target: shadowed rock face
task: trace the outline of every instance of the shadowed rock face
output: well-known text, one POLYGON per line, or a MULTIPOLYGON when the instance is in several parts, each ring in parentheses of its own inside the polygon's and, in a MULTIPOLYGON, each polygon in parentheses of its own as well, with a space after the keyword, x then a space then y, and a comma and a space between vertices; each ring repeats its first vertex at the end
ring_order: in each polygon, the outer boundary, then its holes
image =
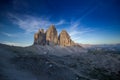
POLYGON ((54 44, 52 45, 57 44, 58 44, 58 38, 57 31, 54 25, 53 26, 52 24, 46 32, 46 40, 48 43, 49 44, 54 44))
POLYGON ((67 30, 62 30, 62 31, 59 36, 59 45, 64 46, 73 46, 73 43, 75 43, 71 40, 69 34, 65 31, 67 30))
POLYGON ((67 46, 74 46, 75 44, 70 38, 69 34, 64 30, 63 29, 61 33, 60 34, 58 39, 58 34, 56 29, 54 25, 51 25, 47 30, 45 33, 43 29, 42 29, 38 31, 38 32, 34 34, 34 44, 43 45, 54 45, 67 46))
POLYGON ((34 35, 34 44, 45 45, 46 43, 46 34, 45 34, 43 29, 40 30, 36 33, 34 35))

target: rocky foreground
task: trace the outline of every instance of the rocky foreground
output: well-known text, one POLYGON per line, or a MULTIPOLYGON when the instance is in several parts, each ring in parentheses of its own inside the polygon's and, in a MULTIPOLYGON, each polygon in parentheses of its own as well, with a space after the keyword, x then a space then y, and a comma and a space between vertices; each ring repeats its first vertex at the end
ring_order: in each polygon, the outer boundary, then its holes
POLYGON ((9 46, 1 44, 0 45, 0 80, 120 80, 120 52, 112 51, 108 51, 103 49, 99 50, 87 49, 76 46, 77 47, 62 47, 55 45, 57 46, 52 46, 44 45, 46 46, 35 45, 28 47, 21 47, 9 46))

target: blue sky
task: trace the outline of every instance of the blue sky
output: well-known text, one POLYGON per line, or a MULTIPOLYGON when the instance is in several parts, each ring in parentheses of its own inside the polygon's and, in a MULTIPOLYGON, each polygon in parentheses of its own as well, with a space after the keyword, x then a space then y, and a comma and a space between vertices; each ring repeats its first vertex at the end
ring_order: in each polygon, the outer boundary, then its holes
POLYGON ((38 29, 42 28, 46 30, 53 23, 56 27, 59 34, 62 29, 66 29, 70 35, 73 40, 78 43, 87 44, 113 44, 120 43, 120 0, 0 0, 0 43, 11 44, 13 45, 24 46, 32 45, 34 40, 33 39, 34 33, 38 31, 38 29))

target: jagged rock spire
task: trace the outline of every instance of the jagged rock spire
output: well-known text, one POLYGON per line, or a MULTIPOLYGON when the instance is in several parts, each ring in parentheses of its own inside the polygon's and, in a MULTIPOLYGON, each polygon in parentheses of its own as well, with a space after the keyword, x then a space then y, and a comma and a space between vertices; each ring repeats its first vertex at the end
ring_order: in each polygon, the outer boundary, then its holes
POLYGON ((70 38, 70 37, 66 30, 62 30, 62 31, 59 36, 59 45, 64 46, 71 46, 73 42, 70 38))
POLYGON ((58 43, 58 36, 57 31, 54 25, 51 25, 46 32, 46 40, 49 44, 53 44, 53 45, 58 43))
POLYGON ((40 29, 37 33, 34 34, 34 44, 43 45, 55 45, 68 46, 73 46, 75 44, 71 39, 69 35, 66 30, 62 30, 62 31, 59 36, 59 37, 58 39, 58 34, 56 29, 54 25, 52 25, 46 30, 48 31, 44 32, 44 29, 40 29))
POLYGON ((44 33, 44 29, 39 29, 39 31, 38 32, 34 34, 34 44, 45 45, 46 43, 46 34, 44 33))

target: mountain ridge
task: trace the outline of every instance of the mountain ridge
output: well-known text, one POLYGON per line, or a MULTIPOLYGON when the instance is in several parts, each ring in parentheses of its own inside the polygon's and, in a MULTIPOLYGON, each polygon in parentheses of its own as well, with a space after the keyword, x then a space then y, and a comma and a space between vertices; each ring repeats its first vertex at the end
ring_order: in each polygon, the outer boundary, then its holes
POLYGON ((67 32, 66 30, 62 30, 60 34, 58 36, 58 33, 55 27, 55 25, 51 25, 46 31, 45 33, 44 29, 40 29, 37 33, 34 34, 34 45, 38 44, 39 45, 53 45, 68 46, 77 46, 77 44, 72 40, 70 36, 67 32))

